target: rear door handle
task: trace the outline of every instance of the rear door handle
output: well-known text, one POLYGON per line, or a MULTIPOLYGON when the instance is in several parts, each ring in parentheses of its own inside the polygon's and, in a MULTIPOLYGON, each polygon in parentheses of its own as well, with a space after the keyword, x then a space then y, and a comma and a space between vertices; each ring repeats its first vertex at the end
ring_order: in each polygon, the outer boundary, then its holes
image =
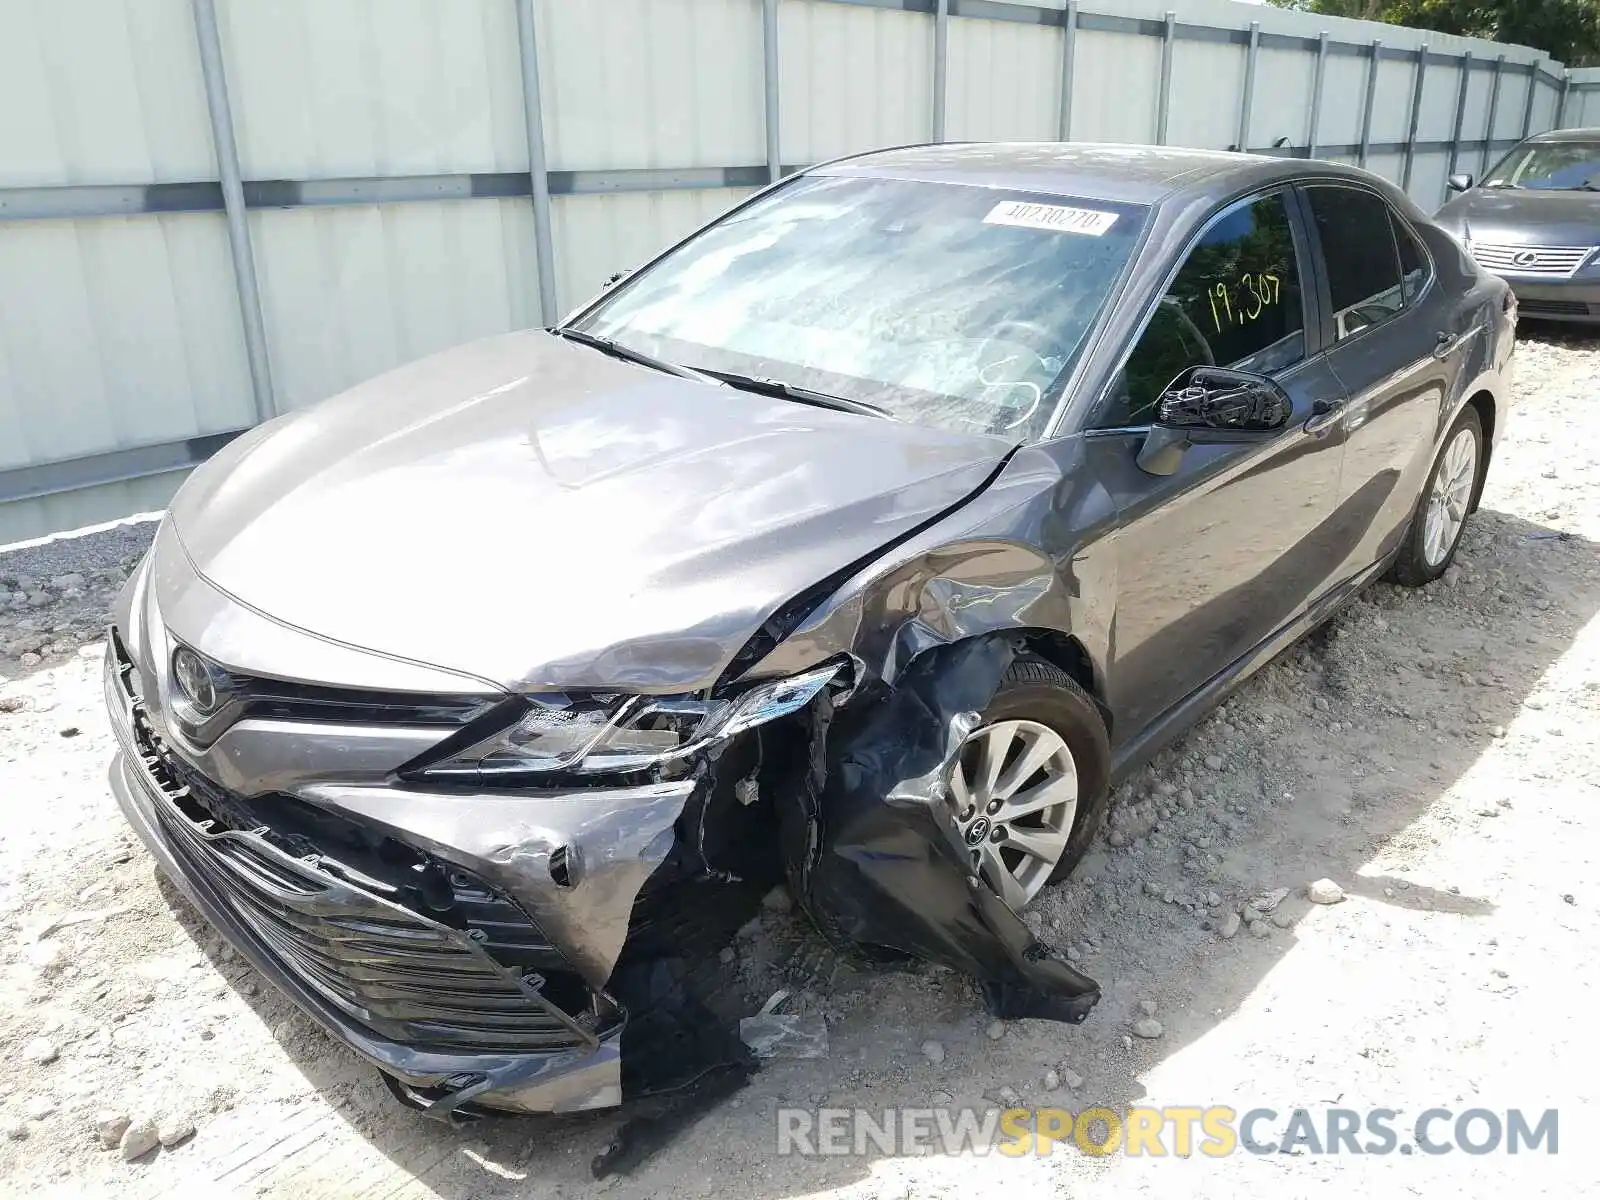
POLYGON ((1346 400, 1342 399, 1319 399, 1313 402, 1312 415, 1305 423, 1304 428, 1307 433, 1317 437, 1323 435, 1338 422, 1346 406, 1346 400))
POLYGON ((1479 323, 1458 335, 1443 330, 1436 333, 1436 344, 1432 354, 1436 360, 1444 361, 1484 327, 1479 323))

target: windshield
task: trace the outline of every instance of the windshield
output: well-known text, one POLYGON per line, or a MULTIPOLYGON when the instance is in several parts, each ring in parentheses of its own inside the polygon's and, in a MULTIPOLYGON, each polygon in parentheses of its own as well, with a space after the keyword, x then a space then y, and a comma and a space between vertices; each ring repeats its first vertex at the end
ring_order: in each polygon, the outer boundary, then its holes
POLYGON ((808 175, 718 222, 665 258, 624 283, 572 326, 677 365, 770 380, 881 408, 897 419, 954 430, 989 432, 1031 441, 1046 429, 1057 397, 1053 391, 1080 355, 1086 335, 1127 261, 1147 212, 1143 207, 962 185, 808 175))
POLYGON ((1545 190, 1580 190, 1590 186, 1600 191, 1600 141, 1572 141, 1527 144, 1512 151, 1485 180, 1484 187, 1514 187, 1545 190))

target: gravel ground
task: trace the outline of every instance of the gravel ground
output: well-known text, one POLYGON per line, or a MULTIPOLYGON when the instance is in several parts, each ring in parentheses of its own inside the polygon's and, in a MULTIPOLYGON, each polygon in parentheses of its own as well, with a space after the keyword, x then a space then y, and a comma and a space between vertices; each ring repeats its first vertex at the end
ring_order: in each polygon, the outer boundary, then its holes
POLYGON ((946 971, 871 972, 832 960, 790 914, 768 910, 729 963, 753 996, 789 981, 828 1023, 827 1059, 775 1062, 629 1177, 593 1184, 586 1169, 617 1117, 488 1121, 448 1130, 396 1107, 373 1075, 252 975, 160 879, 114 809, 102 777, 112 747, 100 708, 96 644, 109 600, 154 526, 139 523, 0 553, 0 1087, 0 1191, 10 1194, 353 1196, 690 1195, 733 1197, 957 1195, 1004 1187, 1015 1196, 1447 1195, 1584 1195, 1596 1176, 1577 1140, 1596 1113, 1590 1016, 1597 978, 1596 870, 1600 844, 1600 510, 1599 340, 1531 328, 1517 354, 1519 402, 1455 570, 1422 592, 1377 584, 1330 627, 1270 667, 1120 792, 1103 841, 1071 882, 1047 892, 1032 919, 1107 989, 1085 1026, 989 1022, 968 983, 946 971), (1236 1155, 1226 1159, 1089 1158, 1072 1149, 1024 1161, 981 1156, 777 1158, 773 1109, 790 1105, 999 1105, 1307 1105, 1559 1109, 1567 1143, 1556 1157, 1236 1155), (1321 879, 1338 885, 1342 903, 1313 904, 1321 879))

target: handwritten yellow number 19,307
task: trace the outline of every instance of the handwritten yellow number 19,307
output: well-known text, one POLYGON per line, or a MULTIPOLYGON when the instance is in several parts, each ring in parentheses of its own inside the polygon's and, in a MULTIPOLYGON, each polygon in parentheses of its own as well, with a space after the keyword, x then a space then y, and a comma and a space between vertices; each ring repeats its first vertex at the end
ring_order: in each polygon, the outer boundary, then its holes
POLYGON ((1215 330, 1221 332, 1225 324, 1230 326, 1259 319, 1267 307, 1278 305, 1281 298, 1281 285, 1279 277, 1272 273, 1246 274, 1239 276, 1238 287, 1243 289, 1246 296, 1237 312, 1232 305, 1233 288, 1223 281, 1216 283, 1208 292, 1215 330))

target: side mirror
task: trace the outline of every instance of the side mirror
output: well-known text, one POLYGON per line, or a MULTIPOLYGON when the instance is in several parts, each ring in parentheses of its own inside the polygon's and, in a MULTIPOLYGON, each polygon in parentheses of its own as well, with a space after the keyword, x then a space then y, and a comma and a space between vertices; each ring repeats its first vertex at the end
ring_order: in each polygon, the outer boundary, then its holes
POLYGON ((1471 189, 1474 183, 1473 175, 1466 173, 1458 173, 1447 176, 1447 187, 1454 192, 1465 192, 1471 189))
POLYGON ((1221 368, 1205 366, 1191 368, 1179 375, 1157 399, 1157 416, 1137 457, 1139 467, 1152 475, 1169 475, 1176 471, 1186 450, 1194 444, 1238 443, 1268 439, 1288 426, 1292 412, 1291 400, 1276 383, 1264 376, 1221 368))

